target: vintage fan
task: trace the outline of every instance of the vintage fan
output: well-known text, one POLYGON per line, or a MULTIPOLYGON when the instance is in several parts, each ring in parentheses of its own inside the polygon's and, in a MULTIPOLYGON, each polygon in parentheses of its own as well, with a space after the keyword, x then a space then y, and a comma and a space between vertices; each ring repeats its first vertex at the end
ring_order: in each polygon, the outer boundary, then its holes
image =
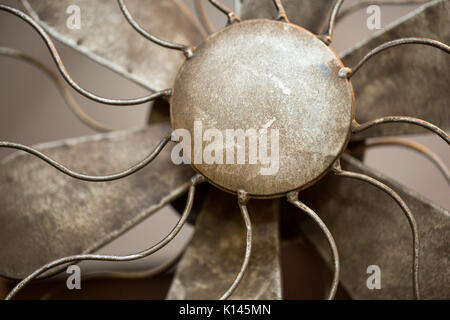
MULTIPOLYGON (((14 15, 28 23, 41 35, 66 81, 78 92, 95 101, 116 106, 132 105, 155 101, 148 127, 138 130, 109 133, 41 145, 33 148, 10 142, 0 142, 0 147, 18 149, 28 153, 17 153, 4 160, 0 168, 0 275, 12 279, 23 279, 7 297, 11 298, 36 277, 52 275, 68 264, 85 260, 130 261, 150 255, 169 243, 187 221, 192 210, 196 214, 195 234, 179 264, 168 298, 211 298, 282 299, 281 289, 279 219, 297 207, 306 213, 319 228, 301 219, 288 226, 307 237, 331 267, 333 274, 328 298, 334 298, 339 281, 353 298, 419 298, 419 287, 424 298, 448 298, 449 213, 369 168, 360 161, 365 148, 379 144, 400 144, 420 151, 434 160, 449 181, 448 170, 433 154, 420 146, 397 139, 364 140, 370 138, 422 132, 423 128, 433 131, 450 145, 450 137, 441 129, 450 127, 450 114, 447 107, 449 75, 449 0, 421 1, 424 5, 380 34, 337 57, 330 49, 335 22, 343 1, 293 0, 285 1, 241 0, 237 15, 215 0, 208 1, 228 16, 228 26, 207 38, 178 0, 130 1, 128 10, 124 1, 97 1, 94 6, 86 0, 22 0, 29 15, 1 4, 0 10, 14 15), (192 131, 195 119, 220 129, 274 126, 280 130, 280 166, 277 174, 262 177, 254 172, 262 166, 192 164, 197 174, 187 165, 173 165, 167 145, 171 140, 170 130, 182 128, 192 131), (152 91, 151 95, 135 99, 119 100, 100 97, 82 88, 70 78, 48 34, 152 91), (107 256, 90 254, 170 202, 182 212, 180 220, 168 236, 147 250, 127 256, 107 256), (70 4, 92 6, 94 13, 87 26, 76 32, 67 32, 63 13, 70 4), (384 290, 370 292, 361 281, 371 260, 383 265, 384 290), (126 170, 105 176, 104 164, 113 162, 117 171, 132 165, 137 159, 144 159, 126 170), (76 168, 69 169, 60 164, 73 157, 78 158, 76 168), (243 241, 244 229, 239 219, 239 207, 245 223, 246 246, 243 241), (194 205, 194 190, 202 182, 201 190, 194 205), (180 206, 180 197, 187 192, 187 203, 180 206), (95 162, 82 157, 88 153, 96 156, 95 162), (284 205, 283 196, 294 206, 284 205)), ((84 122, 100 131, 109 131, 103 125, 89 118, 76 104, 60 80, 53 75, 75 113, 84 122)), ((51 74, 39 61, 17 50, 2 47, 1 54, 28 60, 51 74)), ((213 31, 204 13, 203 2, 197 2, 206 30, 213 31)))

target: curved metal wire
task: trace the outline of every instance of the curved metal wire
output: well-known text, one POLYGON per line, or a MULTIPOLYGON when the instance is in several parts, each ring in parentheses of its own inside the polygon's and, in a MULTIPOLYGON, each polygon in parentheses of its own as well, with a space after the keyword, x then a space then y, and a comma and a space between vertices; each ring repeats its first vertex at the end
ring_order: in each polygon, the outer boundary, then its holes
POLYGON ((432 151, 422 144, 404 139, 398 138, 377 138, 375 139, 366 140, 364 148, 369 148, 385 146, 389 145, 396 146, 404 147, 410 149, 419 153, 425 156, 434 163, 441 172, 449 185, 450 185, 450 174, 449 170, 446 165, 438 155, 432 151))
MULTIPOLYGON (((152 268, 148 270, 140 271, 118 271, 104 272, 88 274, 82 277, 83 281, 89 280, 102 279, 124 279, 129 280, 148 279, 161 274, 169 270, 177 264, 181 258, 184 252, 185 247, 179 253, 172 258, 158 266, 152 268)), ((45 293, 41 298, 41 300, 50 300, 53 296, 57 294, 61 291, 60 288, 53 288, 55 289, 45 293)))
POLYGON ((336 23, 337 23, 350 14, 362 8, 367 7, 367 6, 376 4, 381 5, 395 5, 399 6, 401 5, 422 4, 426 2, 427 1, 421 0, 413 0, 398 2, 398 0, 359 0, 355 2, 350 4, 347 8, 343 9, 336 18, 336 23))
POLYGON ((227 15, 228 19, 228 24, 230 24, 241 21, 240 20, 236 13, 235 13, 220 2, 221 1, 215 0, 208 0, 213 6, 224 14, 227 15))
POLYGON ((198 174, 191 179, 191 185, 189 189, 187 202, 184 211, 176 225, 167 236, 155 245, 138 253, 124 256, 107 255, 85 254, 75 255, 58 259, 51 262, 43 266, 35 271, 20 282, 12 289, 5 299, 10 300, 22 289, 33 280, 43 273, 56 267, 70 263, 84 261, 111 261, 120 262, 137 260, 148 256, 165 247, 180 231, 186 222, 190 214, 193 204, 195 192, 195 188, 197 184, 204 182, 204 177, 198 174))
POLYGON ((37 150, 31 147, 20 144, 9 142, 4 141, 0 141, 0 148, 4 148, 21 150, 31 154, 39 158, 63 173, 72 177, 78 179, 91 182, 103 182, 117 180, 128 176, 142 169, 154 160, 159 154, 171 139, 170 135, 163 138, 158 144, 152 152, 144 159, 135 165, 121 172, 109 175, 101 176, 93 176, 81 174, 73 171, 64 166, 58 162, 49 157, 37 150))
POLYGON ((138 98, 132 99, 112 99, 101 97, 80 87, 70 76, 62 61, 56 48, 55 47, 53 42, 44 29, 29 16, 21 11, 5 5, 0 4, 0 10, 15 15, 30 25, 34 30, 38 32, 41 37, 44 41, 50 52, 53 59, 56 64, 59 71, 70 86, 79 93, 85 97, 100 103, 117 106, 122 106, 137 105, 149 102, 159 98, 169 97, 172 93, 172 89, 168 89, 162 90, 153 94, 138 98))
POLYGON ((325 44, 329 45, 332 43, 334 32, 336 19, 341 8, 344 2, 344 0, 337 0, 330 15, 328 29, 327 33, 325 35, 322 40, 323 40, 325 44))
POLYGON ((246 205, 248 201, 247 193, 240 190, 238 197, 239 206, 245 223, 246 229, 246 247, 244 260, 242 264, 239 272, 232 284, 229 288, 220 298, 220 300, 225 300, 229 298, 233 293, 241 282, 244 275, 248 267, 250 260, 252 248, 252 226, 251 222, 246 205))
POLYGON ((292 192, 287 195, 288 201, 299 209, 303 211, 315 222, 325 235, 327 239, 329 246, 333 256, 333 262, 334 272, 332 282, 327 299, 329 300, 333 300, 336 294, 337 289, 339 284, 340 266, 339 256, 337 247, 334 239, 331 233, 325 224, 317 214, 311 209, 303 203, 298 200, 298 192, 292 192))
POLYGON ((214 33, 216 31, 206 11, 204 4, 204 0, 196 0, 195 3, 195 7, 196 11, 201 23, 207 32, 210 34, 214 33))
POLYGON ((388 116, 369 121, 365 123, 360 124, 353 120, 352 129, 352 133, 358 133, 380 124, 389 123, 407 123, 417 125, 429 130, 441 137, 446 143, 450 145, 450 138, 448 134, 444 131, 438 127, 426 121, 416 118, 412 117, 400 116, 388 116))
POLYGON ((420 248, 419 235, 417 223, 414 216, 407 205, 401 197, 392 189, 383 183, 371 177, 361 173, 346 171, 341 169, 339 162, 334 166, 333 170, 336 175, 366 182, 387 193, 390 197, 394 199, 401 208, 409 222, 412 233, 413 241, 413 259, 412 274, 413 288, 414 298, 418 300, 420 299, 419 279, 419 266, 420 248))
POLYGON ((430 46, 437 48, 449 54, 450 54, 450 46, 436 40, 424 38, 418 38, 413 37, 409 38, 402 38, 394 40, 384 43, 372 50, 358 62, 358 63, 354 68, 350 68, 346 67, 340 70, 340 76, 350 78, 369 60, 376 55, 388 49, 399 46, 403 45, 412 44, 418 44, 430 46))
POLYGON ((273 0, 273 2, 277 10, 277 20, 283 20, 288 23, 289 23, 289 20, 287 16, 286 11, 281 1, 282 0, 273 0))
POLYGON ((192 57, 192 49, 190 46, 179 44, 174 43, 162 40, 144 30, 134 19, 128 9, 125 3, 125 0, 118 0, 118 3, 123 14, 130 25, 139 33, 144 37, 149 40, 156 44, 166 48, 171 49, 182 51, 187 57, 192 57))
POLYGON ((48 66, 36 58, 23 52, 23 51, 12 48, 6 47, 0 47, 0 56, 4 56, 13 58, 21 60, 29 63, 37 68, 46 74, 51 78, 58 88, 62 96, 70 110, 79 120, 89 127, 99 132, 109 132, 115 130, 108 127, 97 121, 88 115, 77 102, 63 81, 59 78, 55 72, 51 70, 48 66))

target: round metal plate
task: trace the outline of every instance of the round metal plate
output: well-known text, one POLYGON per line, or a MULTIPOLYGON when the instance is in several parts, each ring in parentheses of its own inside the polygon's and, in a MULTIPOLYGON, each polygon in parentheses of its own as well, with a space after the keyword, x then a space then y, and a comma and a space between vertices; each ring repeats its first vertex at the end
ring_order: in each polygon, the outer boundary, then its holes
POLYGON ((171 101, 171 120, 173 129, 186 129, 192 136, 192 151, 189 155, 194 169, 205 176, 210 182, 224 190, 235 193, 239 190, 244 190, 254 197, 277 197, 291 191, 304 189, 322 177, 344 150, 349 138, 354 108, 353 90, 350 82, 338 76, 338 72, 343 66, 332 50, 308 31, 295 25, 271 20, 250 20, 229 26, 213 35, 196 49, 193 56, 184 63, 177 76, 171 101), (233 145, 227 145, 227 130, 240 130, 255 130, 258 134, 257 138, 264 138, 262 129, 267 129, 268 155, 275 155, 261 162, 259 147, 263 146, 264 139, 257 139, 257 163, 250 162, 249 156, 256 144, 235 140, 233 145), (220 130, 223 140, 222 155, 213 153, 224 161, 210 165, 201 159, 202 152, 211 152, 212 142, 216 148, 221 145, 221 137, 217 135, 212 140, 201 143, 201 137, 210 129, 220 130), (276 136, 277 131, 279 135, 278 145, 279 155, 276 160, 276 140, 271 140, 272 135, 276 136), (244 151, 245 163, 238 163, 238 151, 244 151), (235 153, 234 162, 227 161, 231 150, 235 153), (194 131, 195 121, 198 131, 194 131))

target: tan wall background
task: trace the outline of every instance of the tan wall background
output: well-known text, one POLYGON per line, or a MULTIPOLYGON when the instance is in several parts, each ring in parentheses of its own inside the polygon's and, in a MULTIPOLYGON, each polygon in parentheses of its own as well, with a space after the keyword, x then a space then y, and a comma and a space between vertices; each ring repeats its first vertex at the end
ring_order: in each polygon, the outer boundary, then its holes
MULTIPOLYGON (((36 143, 90 134, 94 132, 82 124, 68 111, 54 85, 39 71, 22 62, 0 57, 0 140, 7 140, 31 145, 36 143)), ((444 207, 450 208, 449 187, 437 169, 423 157, 413 152, 391 147, 369 151, 366 161, 367 164, 391 176, 444 207)), ((121 98, 141 96, 147 92, 143 88, 100 66, 65 46, 57 44, 63 60, 74 79, 84 87, 104 96, 121 98)), ((110 253, 128 253, 145 248, 164 236, 176 222, 177 216, 166 208, 101 250, 110 253)), ((53 64, 47 49, 36 33, 24 23, 5 13, 0 13, 0 45, 18 48, 34 55, 49 64, 53 64)), ((75 94, 78 100, 92 116, 116 128, 127 128, 144 124, 148 109, 145 105, 120 109, 99 105, 75 94)), ((366 28, 366 12, 362 10, 342 20, 337 29, 333 46, 338 53, 374 33, 366 28)), ((124 264, 117 265, 101 263, 89 263, 90 267, 95 266, 99 269, 112 268, 135 268, 152 264, 176 253, 193 231, 188 226, 176 241, 150 258, 130 265, 124 264)), ((450 149, 437 137, 429 135, 407 137, 424 144, 441 156, 446 164, 450 166, 450 149)), ((411 10, 417 6, 404 6, 400 7, 384 6, 382 10, 382 23, 383 27, 411 10)), ((224 26, 225 20, 223 16, 207 4, 208 11, 217 27, 224 26)), ((17 2, 10 0, 0 2, 17 6, 17 2)), ((189 7, 193 9, 193 0, 185 0, 189 7)), ((0 150, 0 158, 8 153, 0 150)), ((232 7, 233 1, 223 1, 232 7)))

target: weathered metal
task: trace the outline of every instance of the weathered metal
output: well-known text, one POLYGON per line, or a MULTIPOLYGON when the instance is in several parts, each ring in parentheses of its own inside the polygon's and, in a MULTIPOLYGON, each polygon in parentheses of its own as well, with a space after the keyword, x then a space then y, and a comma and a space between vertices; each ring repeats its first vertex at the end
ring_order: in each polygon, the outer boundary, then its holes
MULTIPOLYGON (((168 294, 168 299, 218 299, 223 292, 229 287, 238 273, 241 264, 244 259, 245 245, 245 226, 240 213, 236 197, 216 189, 211 189, 208 193, 203 207, 197 219, 195 233, 177 269, 175 277, 168 294)), ((281 285, 279 229, 279 208, 277 200, 250 200, 248 208, 253 228, 253 247, 249 267, 241 283, 230 299, 282 299, 281 285)))
POLYGON ((187 60, 177 76, 171 100, 171 121, 173 129, 186 129, 191 133, 192 153, 187 155, 194 168, 219 188, 234 193, 241 189, 256 197, 282 196, 287 192, 305 188, 321 178, 345 148, 349 138, 354 105, 351 83, 347 80, 339 77, 338 72, 343 66, 329 47, 309 32, 295 25, 269 20, 253 20, 232 25, 218 32, 195 49, 193 57, 187 60), (270 142, 275 129, 279 132, 277 170, 266 175, 260 173, 272 164, 250 162, 249 156, 262 142, 261 129, 266 129, 267 145, 271 153, 276 152, 274 141, 270 142), (221 137, 215 137, 211 143, 218 143, 222 156, 222 164, 209 164, 199 159, 195 147, 202 143, 201 158, 208 144, 198 140, 196 132, 202 135, 210 129, 220 133, 221 137), (258 141, 232 141, 232 146, 226 142, 229 129, 242 131, 241 136, 248 130, 256 130, 258 141), (246 157, 240 164, 233 156, 231 164, 228 157, 234 149, 236 154, 243 150, 246 157), (197 121, 201 122, 202 129, 195 129, 197 121))
MULTIPOLYGON (((410 116, 423 119, 445 129, 450 127, 450 110, 448 106, 450 95, 448 88, 450 81, 450 56, 446 53, 431 47, 410 45, 391 49, 375 57, 371 61, 364 65, 352 79, 357 103, 356 118, 360 123, 369 121, 384 116, 410 116)), ((444 43, 450 43, 450 33, 449 22, 450 2, 446 0, 436 0, 428 3, 386 28, 381 33, 349 50, 341 55, 343 61, 346 66, 352 67, 370 51, 383 43, 396 39, 410 36, 428 38, 438 40, 444 43)), ((424 133, 423 129, 418 127, 404 124, 378 126, 362 134, 354 135, 355 140, 370 137, 405 134, 424 133)))
MULTIPOLYGON (((260 169, 268 165, 212 165, 194 163, 193 167, 217 187, 235 194, 244 189, 254 197, 268 198, 281 196, 293 190, 303 190, 300 199, 314 208, 332 232, 340 252, 342 284, 354 298, 411 299, 411 234, 400 208, 383 193, 366 184, 326 174, 347 146, 351 129, 355 133, 376 124, 398 119, 396 115, 421 117, 439 126, 450 127, 447 85, 449 79, 448 56, 433 48, 413 50, 390 49, 363 66, 355 76, 358 103, 357 118, 362 124, 350 123, 354 116, 354 102, 351 84, 346 77, 338 77, 343 65, 333 52, 313 34, 292 24, 266 20, 254 20, 232 25, 203 42, 178 72, 171 104, 171 121, 174 128, 188 129, 194 137, 194 120, 202 121, 203 129, 276 129, 280 129, 280 159, 278 172, 272 176, 262 176, 260 169), (382 267, 382 290, 368 290, 366 283, 369 264, 382 267)), ((0 201, 0 274, 10 278, 22 278, 41 265, 64 256, 90 252, 105 244, 186 191, 192 171, 189 166, 173 166, 167 149, 147 168, 121 181, 102 183, 81 182, 65 176, 29 155, 17 154, 5 160, 0 167, 0 194, 9 194, 0 201)), ((277 200, 252 200, 249 204, 250 220, 244 203, 240 203, 246 227, 242 222, 236 197, 209 187, 204 201, 197 203, 200 210, 194 237, 180 265, 168 296, 172 299, 218 299, 222 291, 236 299, 282 299, 278 223, 279 208, 277 200), (254 245, 247 271, 242 279, 250 254, 249 241, 252 237, 250 219, 253 224, 254 245), (245 229, 247 233, 247 251, 244 247, 245 229)), ((26 7, 51 35, 110 68, 152 90, 164 89, 173 85, 175 74, 184 60, 181 54, 150 44, 136 33, 121 14, 117 2, 102 0, 95 6, 85 0, 67 1, 21 0, 26 7), (74 4, 82 8, 84 27, 78 31, 67 29, 65 9, 74 4)), ((76 170, 96 175, 117 171, 142 159, 170 129, 165 121, 166 101, 158 100, 159 117, 153 117, 151 128, 63 141, 40 146, 46 153, 76 170), (93 160, 81 155, 95 155, 93 160)), ((449 256, 450 214, 345 154, 342 160, 344 168, 364 173, 392 186, 407 202, 417 219, 422 240, 421 292, 424 298, 448 298, 449 256)), ((135 29, 150 39, 148 32, 171 42, 197 45, 204 35, 178 0, 153 0, 144 2, 130 1, 129 23, 136 15, 135 29)), ((351 67, 378 45, 394 39, 412 35, 450 41, 448 24, 449 0, 434 0, 368 41, 342 55, 346 66, 351 67)), ((241 18, 276 18, 297 23, 318 34, 329 16, 333 1, 271 1, 242 0, 241 18), (287 19, 283 13, 282 2, 287 8, 287 19)), ((372 136, 419 132, 415 126, 378 126, 354 137, 355 141, 372 136)), ((328 243, 312 224, 302 219, 301 226, 323 257, 329 261, 328 243)), ((235 15, 216 1, 209 1, 228 16, 230 23, 239 21, 235 15)), ((330 21, 328 37, 331 33, 337 8, 330 21)), ((320 222, 310 208, 299 206, 320 222)), ((337 282, 335 277, 330 295, 334 295, 337 282)), ((190 192, 188 207, 192 210, 193 196, 190 192)), ((70 260, 55 260, 52 265, 63 264, 70 260)), ((436 130, 448 142, 448 134, 436 130)), ((110 260, 119 261, 118 256, 110 256, 110 260)), ((417 276, 414 283, 418 297, 417 276)))
MULTIPOLYGON (((22 0, 23 4, 35 20, 39 22, 52 37, 77 50, 99 63, 153 91, 157 91, 171 87, 178 69, 185 59, 183 53, 167 49, 150 42, 139 34, 129 24, 123 15, 117 2, 113 0, 98 0, 93 6, 92 1, 84 0, 22 0), (81 21, 82 27, 78 29, 69 29, 66 24, 69 16, 66 12, 67 8, 76 4, 81 10, 81 21)), ((131 13, 142 27, 152 33, 168 41, 174 41, 190 45, 196 45, 203 40, 205 34, 202 29, 191 15, 183 2, 179 0, 148 0, 144 1, 128 0, 127 4, 131 13)))
MULTIPOLYGON (((411 299, 413 293, 411 280, 412 240, 410 228, 400 207, 382 191, 367 183, 336 176, 331 174, 301 194, 300 198, 310 205, 320 216, 329 228, 336 241, 341 261, 341 283, 354 299, 411 299), (372 265, 381 267, 381 290, 369 290, 366 283, 368 277, 367 268, 372 265)), ((421 282, 421 296, 425 299, 449 299, 448 281, 450 274, 450 248, 447 243, 450 236, 450 213, 425 199, 416 193, 370 168, 354 158, 344 154, 342 158, 343 169, 364 173, 386 184, 399 193, 408 205, 417 221, 421 240, 421 270, 419 275, 421 282)), ((322 256, 330 263, 330 256, 327 242, 320 231, 308 221, 304 220, 301 225, 312 244, 316 246, 322 256)))
POLYGON ((367 8, 371 5, 408 5, 421 4, 431 1, 429 0, 357 0, 359 1, 354 1, 344 8, 342 9, 337 17, 336 22, 338 22, 353 13, 357 11, 362 9, 367 8))
MULTIPOLYGON (((282 0, 287 16, 290 22, 296 24, 317 34, 327 25, 328 18, 333 5, 333 0, 282 0)), ((268 19, 273 19, 277 17, 277 10, 272 0, 241 0, 240 10, 238 13, 242 20, 263 18, 268 19)))
MULTIPOLYGON (((121 234, 185 192, 192 170, 187 166, 174 166, 170 158, 170 148, 162 151, 152 164, 138 173, 118 181, 110 182, 86 182, 77 180, 59 172, 38 158, 22 153, 16 153, 4 160, 0 167, 0 267, 0 275, 10 278, 20 279, 49 261, 68 255, 92 252, 121 234)), ((170 131, 168 124, 160 124, 143 129, 105 134, 67 140, 36 146, 41 150, 53 158, 65 164, 74 170, 95 175, 119 171, 139 161, 153 149, 158 141, 170 131)))
POLYGON ((71 263, 76 263, 82 261, 104 261, 119 262, 132 261, 142 259, 151 255, 163 248, 172 241, 175 236, 179 233, 187 221, 192 209, 196 187, 199 183, 203 183, 205 180, 202 176, 197 174, 190 179, 188 197, 183 213, 177 223, 167 235, 157 243, 139 252, 125 255, 111 255, 89 254, 77 254, 60 258, 52 261, 44 265, 37 269, 17 284, 10 292, 5 299, 10 301, 21 290, 32 281, 46 272, 71 263))

